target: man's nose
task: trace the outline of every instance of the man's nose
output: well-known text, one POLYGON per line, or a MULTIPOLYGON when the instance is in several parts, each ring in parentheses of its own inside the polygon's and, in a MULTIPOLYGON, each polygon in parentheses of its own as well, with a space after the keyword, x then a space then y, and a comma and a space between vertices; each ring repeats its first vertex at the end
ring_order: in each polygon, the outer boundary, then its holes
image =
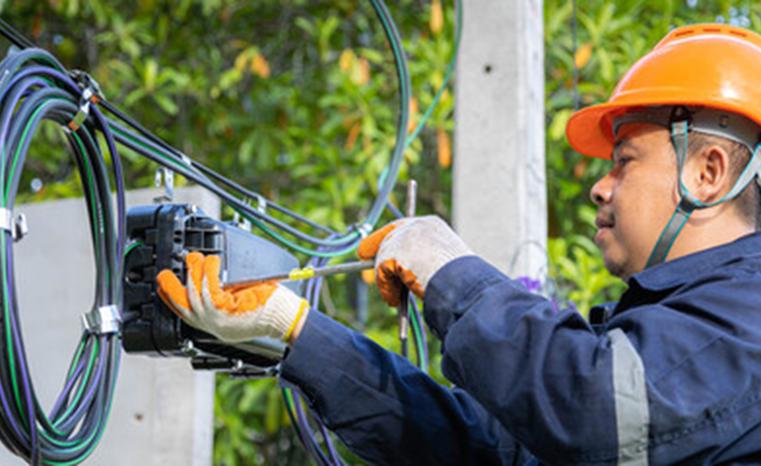
POLYGON ((612 180, 609 172, 594 184, 590 191, 590 197, 593 202, 599 206, 601 206, 609 202, 612 196, 612 180))

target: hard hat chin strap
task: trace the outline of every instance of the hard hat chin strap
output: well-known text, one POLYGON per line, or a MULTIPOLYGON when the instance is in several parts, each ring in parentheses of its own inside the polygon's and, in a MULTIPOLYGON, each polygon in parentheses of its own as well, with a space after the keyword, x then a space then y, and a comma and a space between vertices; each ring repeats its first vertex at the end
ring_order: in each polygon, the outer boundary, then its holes
POLYGON ((678 189, 680 197, 680 201, 674 213, 660 235, 651 253, 645 268, 662 263, 666 258, 678 235, 695 209, 700 208, 702 203, 689 192, 682 182, 682 173, 687 155, 689 124, 687 120, 671 123, 671 139, 677 156, 678 176, 678 189))
MULTIPOLYGON (((660 235, 646 264, 646 268, 662 263, 666 258, 674 242, 694 210, 712 207, 735 198, 743 191, 748 184, 756 178, 761 167, 760 143, 751 148, 752 156, 745 168, 729 192, 720 199, 708 204, 704 203, 691 194, 682 181, 682 174, 687 156, 688 140, 691 122, 686 120, 671 123, 671 139, 677 155, 678 173, 678 190, 680 197, 680 201, 674 213, 660 235)), ((705 131, 693 127, 693 131, 727 137, 725 135, 705 131)))

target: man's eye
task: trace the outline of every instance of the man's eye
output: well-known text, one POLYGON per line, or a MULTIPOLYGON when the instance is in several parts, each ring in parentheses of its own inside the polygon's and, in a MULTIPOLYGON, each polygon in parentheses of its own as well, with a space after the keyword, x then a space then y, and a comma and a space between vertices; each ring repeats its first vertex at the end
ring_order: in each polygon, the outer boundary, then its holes
POLYGON ((618 159, 617 157, 616 164, 618 166, 623 166, 627 164, 631 159, 630 157, 619 157, 618 159))

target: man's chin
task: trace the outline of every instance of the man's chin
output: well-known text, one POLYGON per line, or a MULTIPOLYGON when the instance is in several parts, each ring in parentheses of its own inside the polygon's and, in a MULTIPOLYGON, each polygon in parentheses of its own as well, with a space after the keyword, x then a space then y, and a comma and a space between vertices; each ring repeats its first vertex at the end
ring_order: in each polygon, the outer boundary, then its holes
POLYGON ((623 261, 612 259, 609 254, 607 254, 601 246, 604 266, 610 274, 619 278, 626 281, 630 275, 623 261))

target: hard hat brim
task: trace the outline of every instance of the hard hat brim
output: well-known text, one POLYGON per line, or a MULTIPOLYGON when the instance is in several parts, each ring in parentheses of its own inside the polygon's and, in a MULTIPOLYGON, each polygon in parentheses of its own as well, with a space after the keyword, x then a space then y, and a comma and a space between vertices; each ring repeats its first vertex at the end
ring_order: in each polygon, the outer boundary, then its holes
POLYGON ((611 159, 614 141, 612 130, 612 117, 621 112, 621 105, 605 103, 584 108, 573 114, 566 125, 566 136, 571 147, 576 151, 587 156, 605 159, 611 159))

